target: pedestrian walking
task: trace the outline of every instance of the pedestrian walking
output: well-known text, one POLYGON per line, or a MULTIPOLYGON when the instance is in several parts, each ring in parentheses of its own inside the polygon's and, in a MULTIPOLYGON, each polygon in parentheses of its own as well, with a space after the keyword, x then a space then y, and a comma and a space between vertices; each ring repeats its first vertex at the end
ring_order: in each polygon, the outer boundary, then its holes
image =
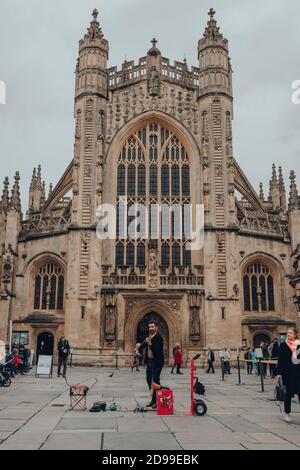
POLYGON ((209 373, 211 369, 212 373, 215 373, 214 367, 215 357, 214 351, 210 348, 208 348, 207 361, 208 367, 206 372, 209 373))
POLYGON ((224 364, 225 374, 231 374, 230 367, 230 358, 231 360, 230 350, 229 348, 225 348, 224 351, 224 364))
POLYGON ((141 345, 141 343, 136 343, 136 345, 133 351, 134 352, 134 356, 132 366, 131 364, 131 368, 132 372, 135 367, 137 372, 138 370, 139 372, 140 359, 142 355, 139 351, 139 349, 141 345))
MULTIPOLYGON (((247 361, 251 361, 252 359, 252 355, 250 347, 248 347, 247 350, 244 355, 244 359, 247 361)), ((246 362, 247 366, 247 374, 252 374, 253 368, 253 363, 251 362, 246 362)))
MULTIPOLYGON (((269 360, 269 351, 268 347, 269 345, 267 341, 263 341, 262 344, 261 349, 262 347, 263 359, 264 361, 269 360)), ((265 378, 267 375, 267 363, 262 363, 262 368, 264 376, 265 378)))
POLYGON ((57 377, 60 377, 61 373, 61 369, 63 366, 63 376, 65 379, 66 375, 67 367, 67 362, 68 356, 70 352, 70 345, 68 341, 64 335, 62 335, 58 343, 57 350, 58 348, 58 362, 57 377))
POLYGON ((171 370, 171 374, 175 373, 174 372, 175 367, 176 369, 175 354, 176 352, 178 347, 180 346, 178 342, 173 348, 173 364, 171 370))
POLYGON ((277 370, 278 378, 281 378, 283 384, 286 388, 286 395, 284 403, 285 419, 288 423, 292 421, 290 414, 291 412, 291 402, 292 398, 295 394, 298 395, 299 402, 300 404, 300 342, 298 332, 295 328, 288 328, 286 341, 280 344, 279 351, 279 356, 277 370))
MULTIPOLYGON (((270 359, 274 361, 274 360, 278 360, 279 352, 279 347, 278 338, 274 338, 274 339, 270 344, 268 348, 269 354, 270 359)), ((276 364, 270 364, 270 374, 271 378, 275 378, 277 374, 277 369, 276 364)))
POLYGON ((174 354, 174 360, 176 365, 177 371, 176 369, 176 374, 182 374, 181 370, 180 370, 183 363, 183 356, 182 352, 180 348, 180 346, 178 346, 174 354))
POLYGON ((255 349, 253 348, 251 352, 251 358, 253 362, 252 361, 253 367, 255 363, 256 366, 256 375, 259 375, 259 365, 257 359, 257 357, 255 353, 255 349))
POLYGON ((156 389, 160 384, 160 376, 164 363, 163 340, 162 336, 158 333, 158 323, 155 321, 150 321, 148 325, 149 331, 149 335, 142 344, 139 349, 140 353, 144 348, 145 350, 146 378, 149 390, 152 390, 152 397, 150 402, 147 406, 153 409, 157 409, 157 402, 156 389))

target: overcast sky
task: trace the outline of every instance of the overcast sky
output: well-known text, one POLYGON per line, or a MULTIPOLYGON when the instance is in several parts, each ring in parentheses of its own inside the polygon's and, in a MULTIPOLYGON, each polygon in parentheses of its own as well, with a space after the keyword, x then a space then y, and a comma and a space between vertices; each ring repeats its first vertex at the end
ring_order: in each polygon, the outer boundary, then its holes
POLYGON ((104 33, 110 44, 110 66, 121 64, 126 56, 127 60, 136 60, 146 54, 152 37, 156 37, 163 56, 175 60, 182 60, 185 54, 189 65, 197 65, 197 42, 202 35, 208 19, 207 13, 210 7, 214 7, 220 30, 229 41, 230 54, 232 59, 234 96, 234 156, 256 189, 260 181, 264 182, 266 195, 271 174, 272 163, 282 165, 287 184, 289 169, 295 169, 300 179, 300 125, 300 105, 291 104, 292 82, 300 79, 300 37, 299 32, 300 0, 208 0, 58 0, 0 0, 0 77, 7 85, 7 105, 0 105, 0 171, 1 185, 5 175, 12 177, 17 169, 21 174, 23 212, 27 209, 27 192, 33 168, 40 163, 48 186, 49 182, 56 183, 72 158, 74 129, 73 112, 74 84, 74 72, 78 49, 78 41, 84 34, 91 18, 91 12, 95 7, 100 11, 99 18, 104 33))

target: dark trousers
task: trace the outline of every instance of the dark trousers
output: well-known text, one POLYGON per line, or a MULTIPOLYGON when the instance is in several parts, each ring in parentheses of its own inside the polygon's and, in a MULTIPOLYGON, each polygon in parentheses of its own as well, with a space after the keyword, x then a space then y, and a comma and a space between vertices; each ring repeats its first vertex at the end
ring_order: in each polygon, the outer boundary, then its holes
POLYGON ((271 364, 269 365, 270 367, 270 373, 271 377, 275 377, 277 374, 277 368, 275 364, 271 364))
MULTIPOLYGON (((152 359, 148 359, 146 370, 146 378, 149 389, 150 391, 152 386, 152 382, 156 384, 160 385, 160 376, 163 366, 163 364, 158 366, 155 365, 152 359)), ((157 391, 153 390, 151 403, 156 405, 156 392, 157 391)))
MULTIPOLYGON (((286 391, 286 398, 284 403, 284 407, 285 413, 290 414, 291 412, 291 401, 294 394, 292 391, 287 388, 286 391)), ((299 402, 300 404, 300 392, 298 395, 299 402)))
POLYGON ((177 370, 176 372, 177 374, 181 373, 181 364, 177 364, 176 366, 177 370))
POLYGON ((63 367, 63 375, 65 378, 66 374, 67 366, 67 362, 68 356, 64 357, 59 356, 58 359, 58 364, 57 375, 60 376, 61 370, 62 365, 63 367))
POLYGON ((226 374, 230 374, 230 362, 228 361, 224 361, 224 367, 225 371, 224 369, 225 374, 228 373, 226 374))
POLYGON ((208 362, 208 366, 207 373, 211 372, 209 371, 212 370, 212 373, 215 373, 214 366, 213 367, 213 362, 208 362))
POLYGON ((136 368, 136 371, 140 370, 139 369, 139 358, 140 360, 139 356, 134 356, 133 362, 131 367, 133 371, 134 368, 136 368))
POLYGON ((253 368, 253 363, 251 362, 247 362, 247 372, 248 374, 252 374, 253 368))

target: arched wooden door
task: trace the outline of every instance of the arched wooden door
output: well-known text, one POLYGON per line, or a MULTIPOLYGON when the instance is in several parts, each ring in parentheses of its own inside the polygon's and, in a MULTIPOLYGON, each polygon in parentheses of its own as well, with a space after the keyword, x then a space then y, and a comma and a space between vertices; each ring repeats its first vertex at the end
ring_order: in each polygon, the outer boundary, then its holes
POLYGON ((169 332, 167 324, 163 318, 159 314, 155 312, 151 312, 146 314, 139 323, 137 328, 137 332, 136 339, 137 337, 137 342, 142 343, 149 334, 148 325, 150 321, 156 321, 158 324, 158 331, 163 338, 164 346, 164 351, 165 363, 168 364, 169 360, 169 332))
POLYGON ((256 334, 253 339, 253 344, 254 348, 259 348, 262 341, 266 342, 270 344, 270 338, 267 334, 259 333, 260 334, 256 334))

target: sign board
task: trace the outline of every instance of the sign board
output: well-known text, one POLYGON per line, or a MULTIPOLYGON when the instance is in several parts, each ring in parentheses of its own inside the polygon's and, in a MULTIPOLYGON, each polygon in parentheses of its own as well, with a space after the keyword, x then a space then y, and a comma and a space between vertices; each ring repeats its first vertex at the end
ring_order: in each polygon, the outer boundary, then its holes
POLYGON ((256 358, 261 359, 263 358, 263 355, 262 348, 256 348, 254 352, 254 353, 256 357, 256 358))
POLYGON ((39 355, 38 359, 38 363, 36 372, 36 376, 43 375, 48 375, 49 378, 52 377, 52 362, 53 356, 47 355, 39 355))

